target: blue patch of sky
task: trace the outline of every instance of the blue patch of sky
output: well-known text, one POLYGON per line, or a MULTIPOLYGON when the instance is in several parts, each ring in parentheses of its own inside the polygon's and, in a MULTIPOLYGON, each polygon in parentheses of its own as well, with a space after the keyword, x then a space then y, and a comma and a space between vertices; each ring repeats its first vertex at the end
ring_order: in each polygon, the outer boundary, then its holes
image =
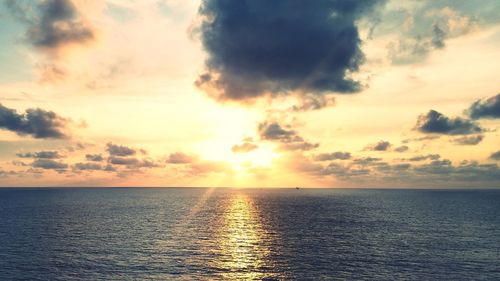
POLYGON ((16 82, 17 81, 29 80, 33 78, 33 74, 31 70, 31 66, 26 57, 26 53, 28 49, 23 40, 26 30, 24 25, 19 22, 10 12, 6 7, 0 6, 0 60, 2 63, 2 68, 0 71, 0 83, 16 82))
POLYGON ((135 12, 127 8, 111 4, 109 4, 106 13, 116 20, 122 22, 126 22, 131 20, 136 16, 135 12))

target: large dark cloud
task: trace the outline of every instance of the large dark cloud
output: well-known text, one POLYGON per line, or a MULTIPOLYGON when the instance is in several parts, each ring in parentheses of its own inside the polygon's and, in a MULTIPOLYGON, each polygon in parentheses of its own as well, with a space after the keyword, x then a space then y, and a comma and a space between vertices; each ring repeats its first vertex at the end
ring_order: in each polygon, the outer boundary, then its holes
POLYGON ((68 44, 80 44, 92 41, 95 37, 95 32, 88 22, 84 20, 79 12, 70 0, 49 0, 39 1, 37 5, 20 1, 8 0, 8 5, 28 26, 26 38, 34 47, 46 50, 56 50, 68 44))
POLYGON ((67 126, 68 128, 69 119, 64 118, 51 111, 47 111, 39 108, 31 109, 27 109, 25 113, 18 114, 16 110, 7 108, 0 103, 0 129, 4 129, 12 131, 20 135, 30 135, 35 138, 53 138, 57 139, 68 138, 69 136, 67 126))
POLYGON ((474 122, 470 120, 458 117, 452 118, 447 117, 440 113, 434 110, 430 110, 427 114, 419 116, 415 129, 425 133, 447 134, 450 135, 465 135, 469 134, 480 133, 484 131, 479 125, 474 122))
POLYGON ((470 117, 474 119, 483 118, 500 118, 500 94, 498 94, 483 101, 479 100, 475 101, 472 105, 468 110, 470 117))
POLYGON ((261 96, 270 93, 274 94, 291 92, 320 94, 334 92, 347 93, 358 92, 361 88, 360 83, 350 78, 349 73, 358 71, 364 57, 360 49, 361 42, 356 23, 361 16, 382 1, 372 0, 347 1, 343 0, 273 0, 204 0, 200 9, 202 20, 200 27, 202 43, 209 56, 206 62, 207 72, 200 76, 196 84, 214 94, 220 99, 242 100, 261 96))

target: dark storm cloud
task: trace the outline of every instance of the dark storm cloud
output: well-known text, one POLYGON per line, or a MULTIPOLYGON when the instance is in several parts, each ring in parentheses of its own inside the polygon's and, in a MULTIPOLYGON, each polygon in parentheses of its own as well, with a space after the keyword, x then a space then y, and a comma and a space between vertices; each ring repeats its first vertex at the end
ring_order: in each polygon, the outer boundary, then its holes
POLYGON ((369 145, 365 148, 365 150, 378 151, 387 151, 391 146, 391 144, 387 141, 379 141, 378 143, 369 145))
POLYGON ((86 154, 86 156, 85 157, 87 161, 89 161, 100 162, 104 160, 103 156, 100 154, 86 154))
POLYGON ((56 50, 68 44, 82 44, 94 40, 95 36, 95 32, 91 26, 86 22, 82 18, 75 6, 70 0, 46 0, 38 2, 38 5, 28 2, 9 0, 7 3, 11 10, 28 25, 28 30, 26 34, 26 38, 34 47, 46 50, 56 50))
POLYGON ((465 119, 459 117, 451 118, 447 117, 440 113, 434 110, 430 110, 427 114, 419 116, 415 129, 421 131, 419 132, 428 133, 444 134, 453 135, 465 135, 469 134, 480 133, 484 130, 477 124, 471 120, 465 119))
POLYGON ((472 119, 487 118, 500 118, 500 94, 496 95, 485 100, 476 100, 468 110, 468 113, 472 119))
POLYGON ((489 158, 495 160, 500 160, 500 151, 499 151, 492 153, 489 158))
POLYGON ((64 170, 69 166, 66 164, 55 160, 49 159, 37 159, 32 163, 32 167, 34 168, 38 168, 52 170, 64 170))
POLYGON ((107 143, 107 147, 106 149, 110 155, 117 156, 128 156, 135 155, 137 150, 127 147, 128 146, 116 145, 112 143, 107 143))
POLYGON ((37 152, 33 152, 35 153, 30 152, 24 153, 17 153, 16 156, 22 158, 31 158, 50 159, 54 159, 63 158, 64 156, 58 153, 60 152, 57 151, 41 151, 37 152))
POLYGON ((186 164, 193 163, 198 161, 198 157, 193 155, 189 155, 181 152, 177 152, 175 153, 171 153, 166 161, 167 163, 174 164, 186 164))
POLYGON ((234 145, 231 150, 232 150, 233 153, 243 153, 252 151, 258 148, 258 146, 257 145, 250 142, 245 142, 239 145, 234 145))
POLYGON ((483 140, 484 136, 482 135, 475 135, 471 136, 465 136, 458 138, 457 138, 452 141, 454 142, 461 145, 476 145, 480 143, 483 140))
POLYGON ((202 43, 209 56, 206 62, 207 72, 198 78, 196 85, 213 93, 220 99, 241 100, 262 96, 268 93, 274 94, 291 92, 320 94, 333 92, 350 93, 359 91, 361 87, 359 82, 349 78, 349 73, 358 71, 364 57, 360 48, 361 43, 356 23, 364 14, 382 1, 309 0, 204 0, 199 11, 202 21, 200 27, 202 43))
POLYGON ((313 159, 316 161, 322 161, 341 160, 346 160, 351 158, 351 153, 347 152, 334 152, 332 153, 324 153, 316 155, 313 159))
POLYGON ((55 113, 51 111, 46 111, 39 108, 31 109, 27 109, 25 113, 18 114, 16 110, 7 108, 0 103, 0 129, 5 129, 16 133, 19 135, 30 135, 35 138, 53 138, 58 139, 67 138, 70 136, 66 133, 69 120, 59 116, 55 113))

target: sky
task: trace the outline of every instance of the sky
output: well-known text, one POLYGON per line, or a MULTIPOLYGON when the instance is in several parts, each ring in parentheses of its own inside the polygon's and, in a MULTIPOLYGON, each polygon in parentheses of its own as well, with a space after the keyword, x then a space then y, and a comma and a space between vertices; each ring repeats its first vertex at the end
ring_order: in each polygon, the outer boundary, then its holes
POLYGON ((0 186, 30 186, 78 187, 82 186, 271 187, 358 187, 483 188, 500 187, 500 2, 496 0, 473 1, 459 0, 423 1, 369 0, 275 0, 0 0, 0 186))

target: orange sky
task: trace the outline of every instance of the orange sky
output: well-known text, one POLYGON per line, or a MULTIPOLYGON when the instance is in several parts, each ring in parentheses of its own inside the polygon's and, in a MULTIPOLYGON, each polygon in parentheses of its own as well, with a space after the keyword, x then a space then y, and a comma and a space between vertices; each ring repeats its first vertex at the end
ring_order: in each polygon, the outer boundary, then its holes
POLYGON ((4 62, 0 75, 0 186, 159 186, 312 187, 500 187, 500 133, 500 98, 498 84, 500 53, 500 7, 497 1, 483 1, 481 7, 469 6, 466 1, 387 1, 359 2, 355 8, 338 5, 321 7, 323 2, 278 1, 273 5, 253 3, 236 9, 239 0, 223 6, 219 0, 196 1, 158 0, 139 1, 117 0, 95 1, 46 0, 42 1, 17 1, 0 6, 0 59, 4 62), (292 3, 303 5, 300 14, 292 3))

